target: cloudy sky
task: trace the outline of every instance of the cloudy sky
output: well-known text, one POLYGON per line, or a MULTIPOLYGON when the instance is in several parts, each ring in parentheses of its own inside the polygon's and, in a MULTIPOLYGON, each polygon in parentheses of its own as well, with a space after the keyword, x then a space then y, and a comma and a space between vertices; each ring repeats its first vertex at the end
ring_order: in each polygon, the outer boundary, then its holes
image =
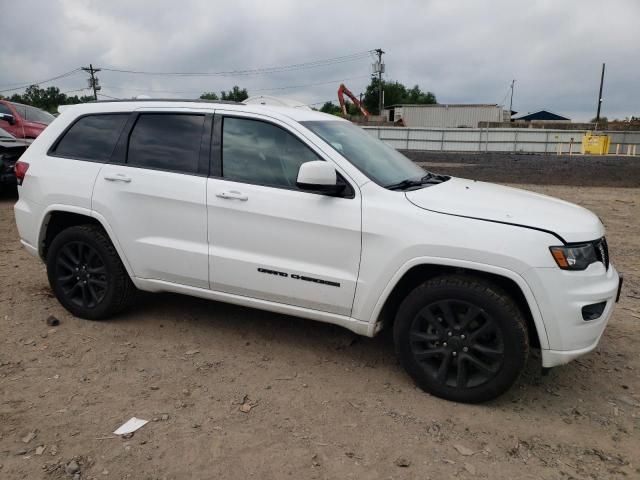
MULTIPOLYGON (((63 74, 90 63, 97 67, 148 72, 216 73, 304 64, 383 48, 387 78, 435 92, 439 103, 508 103, 509 83, 516 78, 514 109, 524 113, 546 108, 580 121, 594 117, 601 64, 606 62, 603 114, 613 119, 640 114, 640 0, 507 0, 337 1, 265 0, 222 2, 202 0, 159 1, 0 0, 3 45, 0 54, 0 95, 12 94, 8 89, 63 74)), ((286 96, 309 104, 335 99, 337 86, 343 80, 356 95, 364 90, 369 80, 372 58, 366 54, 313 66, 305 65, 273 72, 200 76, 148 75, 102 71, 99 75, 104 95, 126 98, 141 94, 162 97, 196 98, 201 92, 226 90, 235 84, 248 88, 250 93, 286 96)), ((86 73, 77 72, 41 86, 57 85, 64 92, 86 87, 86 73)))

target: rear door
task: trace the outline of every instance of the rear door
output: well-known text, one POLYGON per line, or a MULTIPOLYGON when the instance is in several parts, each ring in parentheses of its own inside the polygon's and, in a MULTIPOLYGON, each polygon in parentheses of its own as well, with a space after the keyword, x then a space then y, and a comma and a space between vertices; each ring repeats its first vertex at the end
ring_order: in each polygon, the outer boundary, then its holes
POLYGON ((93 197, 93 209, 106 219, 115 232, 118 240, 136 277, 204 288, 209 288, 206 200, 206 185, 212 116, 199 111, 177 112, 141 111, 134 114, 118 143, 114 157, 117 163, 104 165, 96 180, 93 197))
POLYGON ((344 198, 326 196, 302 191, 296 187, 297 170, 304 161, 327 160, 289 126, 274 119, 216 111, 214 134, 214 164, 207 190, 210 249, 210 280, 214 290, 343 315, 350 315, 358 276, 361 241, 361 204, 359 190, 347 183, 349 195, 344 198))

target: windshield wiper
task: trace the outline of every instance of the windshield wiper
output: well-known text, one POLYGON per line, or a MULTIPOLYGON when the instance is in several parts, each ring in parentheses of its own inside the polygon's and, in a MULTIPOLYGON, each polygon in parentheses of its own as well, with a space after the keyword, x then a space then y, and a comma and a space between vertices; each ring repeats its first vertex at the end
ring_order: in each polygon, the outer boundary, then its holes
POLYGON ((402 190, 407 189, 413 187, 420 187, 424 185, 430 184, 431 185, 440 183, 448 179, 449 177, 443 175, 439 175, 428 172, 419 180, 411 179, 406 179, 396 183, 384 186, 390 190, 402 190))
POLYGON ((423 185, 422 179, 418 180, 406 179, 399 182, 393 184, 387 185, 384 187, 390 190, 403 190, 409 188, 423 185))

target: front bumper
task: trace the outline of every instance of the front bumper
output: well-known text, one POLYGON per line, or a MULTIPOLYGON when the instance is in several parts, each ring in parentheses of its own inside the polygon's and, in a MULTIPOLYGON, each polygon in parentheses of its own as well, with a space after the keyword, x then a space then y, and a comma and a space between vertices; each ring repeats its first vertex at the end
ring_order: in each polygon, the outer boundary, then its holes
POLYGON ((534 268, 524 274, 525 279, 532 289, 541 312, 550 349, 542 349, 542 363, 545 368, 561 365, 568 362, 595 349, 613 312, 619 290, 620 278, 612 263, 607 271, 602 263, 594 263, 582 272, 566 271, 555 268, 534 268), (583 320, 582 307, 599 302, 606 302, 603 312, 596 320, 583 320))

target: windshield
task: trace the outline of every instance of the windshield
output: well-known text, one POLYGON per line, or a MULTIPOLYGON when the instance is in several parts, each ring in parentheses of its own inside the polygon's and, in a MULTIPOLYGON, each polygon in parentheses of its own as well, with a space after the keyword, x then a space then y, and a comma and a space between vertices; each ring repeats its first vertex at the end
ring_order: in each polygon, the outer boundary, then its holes
POLYGON ((25 120, 29 122, 33 122, 42 123, 47 125, 51 123, 55 118, 52 114, 37 108, 31 106, 13 103, 14 106, 25 120))
POLYGON ((348 122, 342 121, 306 121, 301 123, 324 140, 368 177, 381 186, 388 186, 396 184, 404 180, 419 180, 425 175, 425 171, 420 167, 393 148, 370 135, 364 130, 348 122))

